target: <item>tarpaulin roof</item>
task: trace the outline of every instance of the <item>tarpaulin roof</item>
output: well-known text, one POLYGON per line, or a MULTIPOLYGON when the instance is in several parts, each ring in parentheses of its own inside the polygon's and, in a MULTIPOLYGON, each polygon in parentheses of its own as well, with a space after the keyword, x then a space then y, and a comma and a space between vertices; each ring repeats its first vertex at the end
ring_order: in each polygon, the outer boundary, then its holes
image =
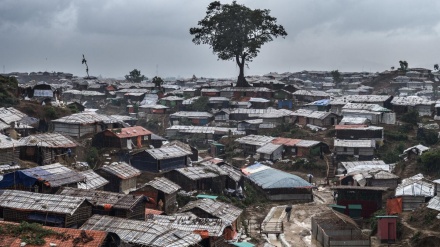
POLYGON ((243 172, 248 173, 247 177, 256 184, 260 186, 264 189, 283 188, 309 188, 313 186, 305 180, 295 175, 279 170, 257 163, 257 164, 251 166, 244 169, 243 168, 243 172))

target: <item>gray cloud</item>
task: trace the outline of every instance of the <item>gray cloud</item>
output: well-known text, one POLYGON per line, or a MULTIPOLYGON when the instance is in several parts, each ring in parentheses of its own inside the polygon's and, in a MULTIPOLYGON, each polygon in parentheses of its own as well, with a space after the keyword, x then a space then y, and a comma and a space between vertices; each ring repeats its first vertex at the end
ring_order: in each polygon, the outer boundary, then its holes
MULTIPOLYGON (((82 53, 86 54, 92 74, 114 77, 121 77, 136 67, 149 77, 156 75, 157 68, 160 76, 191 76, 236 77, 238 71, 233 61, 219 61, 207 46, 192 44, 189 28, 197 25, 197 21, 203 17, 210 1, 174 0, 167 1, 157 0, 133 0, 129 1, 117 0, 61 0, 29 1, 19 0, 0 0, 0 69, 4 64, 7 71, 64 71, 83 76, 85 72, 81 60, 82 53)), ((277 17, 278 23, 283 25, 289 34, 286 39, 277 39, 263 46, 259 55, 250 65, 245 74, 262 74, 272 71, 282 72, 308 69, 353 71, 354 70, 381 71, 397 65, 397 61, 404 59, 412 66, 431 68, 438 58, 435 51, 438 44, 440 29, 440 1, 416 1, 330 0, 326 1, 308 0, 295 1, 287 0, 241 0, 247 7, 270 9, 273 16, 277 17)))

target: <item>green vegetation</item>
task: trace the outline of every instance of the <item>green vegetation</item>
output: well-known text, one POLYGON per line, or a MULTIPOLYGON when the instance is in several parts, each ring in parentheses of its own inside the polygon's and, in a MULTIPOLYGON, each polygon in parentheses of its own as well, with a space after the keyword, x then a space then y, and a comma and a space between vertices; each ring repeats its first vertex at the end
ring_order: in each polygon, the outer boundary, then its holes
POLYGON ((334 70, 332 71, 331 72, 331 73, 334 83, 337 85, 343 81, 343 78, 341 74, 338 70, 334 70))
POLYGON ((29 245, 42 245, 46 244, 45 237, 52 236, 57 236, 62 237, 63 235, 62 233, 58 233, 52 230, 43 228, 43 226, 36 223, 32 223, 22 222, 19 224, 6 224, 0 226, 0 236, 10 235, 20 238, 22 242, 26 242, 29 245))
POLYGON ((18 82, 15 77, 8 77, 0 76, 0 107, 8 107, 13 106, 18 104, 19 102, 16 96, 15 95, 17 94, 18 90, 18 82))
POLYGON ((417 139, 421 141, 421 144, 426 145, 433 145, 437 143, 439 139, 437 131, 429 129, 419 128, 417 132, 417 139))
POLYGON ((394 131, 388 130, 390 131, 386 131, 384 134, 385 139, 389 141, 404 141, 408 140, 407 132, 394 131))
POLYGON ((152 81, 155 85, 155 87, 160 89, 164 81, 163 80, 161 77, 155 76, 152 80, 152 81))
POLYGON ((192 103, 189 110, 194 111, 209 111, 210 109, 210 107, 208 105, 209 101, 209 97, 203 96, 200 97, 192 103))
POLYGON ((44 116, 49 119, 57 119, 59 117, 57 113, 57 112, 54 107, 50 106, 44 106, 44 116))
POLYGON ((432 175, 436 174, 440 174, 440 152, 437 150, 431 150, 427 152, 425 152, 419 157, 418 162, 422 165, 422 169, 426 172, 430 173, 432 175))
POLYGON ((372 235, 376 234, 377 230, 377 226, 378 218, 377 220, 376 216, 382 216, 387 215, 386 211, 385 209, 381 209, 377 211, 369 218, 369 222, 370 228, 372 231, 372 235))
POLYGON ((97 148, 93 147, 92 147, 88 150, 86 160, 90 167, 94 168, 99 161, 99 152, 97 148))
POLYGON ((253 60, 260 51, 261 46, 266 43, 272 41, 274 37, 286 37, 287 33, 282 26, 276 24, 276 18, 269 15, 271 10, 263 9, 257 9, 253 10, 243 5, 237 4, 235 0, 230 4, 222 4, 218 1, 213 1, 207 8, 206 16, 198 22, 198 27, 189 28, 190 34, 195 36, 192 40, 195 44, 208 44, 220 60, 232 60, 236 62, 240 70, 237 82, 237 87, 249 87, 250 85, 246 80, 244 74, 244 66, 253 60))
POLYGON ((140 70, 135 69, 131 71, 130 70, 129 75, 125 75, 126 80, 134 82, 142 82, 140 81, 144 80, 148 78, 143 75, 142 75, 140 70))
POLYGON ((401 116, 401 121, 414 125, 418 125, 417 124, 420 120, 420 118, 418 112, 414 110, 409 110, 409 111, 401 116))

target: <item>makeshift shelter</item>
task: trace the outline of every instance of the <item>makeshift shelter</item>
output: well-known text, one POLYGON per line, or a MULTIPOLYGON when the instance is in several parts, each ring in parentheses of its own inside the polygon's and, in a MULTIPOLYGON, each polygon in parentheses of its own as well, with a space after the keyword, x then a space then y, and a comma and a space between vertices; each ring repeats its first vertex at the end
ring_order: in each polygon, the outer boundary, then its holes
POLYGON ((13 139, 12 138, 2 134, 0 134, 0 157, 2 157, 0 160, 0 165, 5 164, 19 163, 19 158, 21 143, 13 139))
POLYGON ((172 146, 168 147, 163 147, 154 149, 150 149, 137 152, 133 153, 130 160, 131 165, 142 171, 154 172, 158 173, 184 167, 188 165, 189 163, 188 159, 192 152, 183 149, 177 146, 172 146))
POLYGON ((117 217, 130 219, 145 220, 145 208, 148 198, 142 195, 138 196, 104 191, 98 191, 85 189, 71 188, 61 188, 56 194, 62 195, 82 198, 86 198, 92 205, 92 210, 93 214, 109 215, 117 217))
POLYGON ((164 177, 155 177, 154 179, 146 183, 139 188, 129 194, 140 195, 145 195, 151 199, 147 205, 148 208, 158 209, 165 212, 165 213, 170 214, 174 213, 177 209, 177 193, 181 188, 179 185, 164 177), (163 204, 161 207, 159 203, 161 200, 163 204))
POLYGON ((37 134, 25 137, 19 140, 20 146, 20 159, 32 161, 37 163, 41 165, 49 163, 53 163, 57 161, 66 160, 70 158, 68 152, 69 148, 71 153, 75 153, 75 148, 81 145, 71 138, 62 134, 58 133, 43 133, 41 134, 37 134))
POLYGON ((79 182, 85 182, 86 178, 85 176, 58 163, 42 166, 22 170, 18 170, 10 173, 5 174, 0 182, 0 189, 10 189, 31 191, 45 193, 55 193, 58 188, 62 186, 71 187, 77 187, 79 182))
POLYGON ((165 177, 178 184, 182 189, 186 191, 201 190, 211 190, 216 193, 222 193, 225 188, 225 182, 226 172, 219 173, 223 170, 211 169, 204 166, 194 166, 192 167, 187 167, 175 169, 165 174, 165 177))
POLYGON ((376 147, 374 140, 348 140, 334 139, 334 151, 337 158, 346 157, 350 157, 357 156, 361 160, 371 160, 374 155, 374 151, 376 147))
POLYGON ((371 246, 370 239, 368 235, 364 234, 354 220, 345 215, 332 210, 317 215, 312 217, 311 223, 312 225, 312 240, 315 240, 325 247, 338 246, 363 246, 367 247, 371 246))
POLYGON ((403 211, 408 211, 413 210, 419 207, 427 201, 427 199, 434 197, 435 193, 435 184, 425 179, 421 173, 416 175, 409 178, 403 179, 401 184, 399 184, 395 191, 395 197, 402 197, 402 207, 403 211))
POLYGON ((193 233, 171 228, 171 227, 159 225, 152 221, 145 221, 133 220, 101 215, 94 215, 79 229, 84 230, 99 230, 116 233, 122 241, 135 246, 175 247, 187 247, 196 246, 202 239, 199 234, 193 233))
POLYGON ((397 216, 387 215, 383 216, 376 216, 377 220, 377 233, 378 237, 381 242, 382 243, 386 243, 390 244, 391 243, 395 243, 397 239, 397 216))
POLYGON ((136 189, 136 183, 137 179, 142 173, 137 169, 124 162, 114 162, 108 165, 106 165, 95 171, 100 175, 110 182, 104 186, 104 190, 114 192, 123 193, 127 193, 136 189))
POLYGON ((73 197, 60 195, 51 195, 24 191, 8 190, 0 190, 0 217, 7 221, 20 222, 24 221, 37 222, 45 225, 63 227, 77 227, 83 224, 92 214, 91 204, 84 198, 73 197))
POLYGON ((92 145, 96 147, 103 148, 110 148, 127 149, 129 150, 137 148, 147 147, 149 146, 152 132, 146 129, 141 126, 135 126, 133 127, 129 127, 117 129, 107 129, 102 132, 98 133, 94 136, 92 145))
POLYGON ((82 175, 85 176, 85 181, 78 182, 78 188, 82 189, 99 190, 103 190, 105 185, 109 183, 110 182, 92 170, 90 169, 84 171, 78 172, 82 175))
MULTIPOLYGON (((382 196, 383 192, 387 190, 387 188, 381 187, 371 187, 349 186, 334 186, 330 188, 335 191, 336 197, 335 195, 337 205, 347 206, 347 210, 349 205, 361 205, 362 213, 361 211, 361 216, 365 218, 370 217, 373 213, 382 208, 382 196)), ((350 214, 346 210, 345 214, 350 214)))
POLYGON ((242 169, 242 171, 246 178, 250 181, 270 200, 276 200, 304 202, 308 202, 313 201, 313 195, 312 191, 313 185, 301 178, 295 175, 257 163, 242 169))

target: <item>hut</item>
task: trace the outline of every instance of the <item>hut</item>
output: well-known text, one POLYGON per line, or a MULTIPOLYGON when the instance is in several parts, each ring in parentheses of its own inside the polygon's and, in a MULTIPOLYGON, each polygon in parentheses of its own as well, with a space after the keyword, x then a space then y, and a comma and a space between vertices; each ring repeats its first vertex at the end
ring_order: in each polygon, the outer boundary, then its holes
POLYGON ((129 127, 117 129, 108 129, 96 134, 92 141, 92 145, 96 147, 103 148, 109 148, 128 149, 130 150, 136 148, 148 147, 150 143, 151 137, 152 132, 146 129, 141 126, 135 126, 133 127, 129 127))
POLYGON ((234 236, 239 226, 243 210, 230 204, 229 204, 211 199, 200 199, 195 201, 191 201, 181 208, 178 212, 181 213, 191 213, 200 218, 221 219, 226 225, 230 226, 230 230, 231 230, 234 236))
POLYGON ((85 189, 71 188, 65 187, 67 188, 62 188, 56 193, 60 195, 75 197, 86 198, 92 205, 92 210, 93 214, 109 215, 117 217, 130 219, 145 220, 145 208, 148 198, 144 196, 140 195, 129 195, 118 193, 103 191, 98 191, 85 189))
POLYGON ((258 190, 270 200, 276 201, 278 200, 287 201, 285 200, 300 202, 309 202, 313 201, 313 195, 312 191, 313 185, 301 178, 295 175, 257 163, 242 169, 242 171, 246 178, 254 184, 258 190))
POLYGON ((102 215, 94 215, 79 229, 84 230, 98 230, 112 232, 118 235, 122 241, 135 246, 175 247, 188 247, 195 246, 202 240, 200 235, 195 233, 180 230, 160 225, 152 221, 143 221, 126 219, 102 215))
POLYGON ((147 207, 157 209, 163 211, 167 214, 174 213, 177 209, 177 193, 181 188, 179 185, 164 177, 155 177, 154 179, 146 183, 142 186, 129 194, 140 195, 138 194, 144 195, 152 199, 147 205, 147 207), (162 203, 158 202, 162 201, 162 203))
POLYGON ((395 196, 402 198, 402 211, 409 211, 414 210, 418 208, 423 204, 427 202, 430 198, 434 197, 435 193, 435 187, 434 183, 424 178, 423 174, 419 174, 402 180, 402 183, 398 185, 395 191, 395 196))
POLYGON ((198 161, 199 158, 198 153, 198 149, 191 145, 177 140, 175 140, 163 145, 162 147, 165 147, 176 146, 187 151, 193 153, 188 157, 192 160, 190 161, 198 161))
POLYGON ((2 134, 0 134, 0 155, 2 158, 0 161, 0 165, 5 164, 19 163, 19 160, 21 143, 13 139, 12 138, 2 134))
POLYGON ((382 208, 382 194, 388 189, 385 187, 371 187, 349 186, 334 186, 330 188, 335 191, 335 197, 337 205, 341 205, 347 207, 345 214, 349 215, 348 206, 351 205, 361 205, 361 216, 365 218, 369 218, 373 213, 382 208))
POLYGON ((19 140, 20 146, 20 159, 32 161, 37 163, 41 165, 57 161, 66 160, 69 158, 69 149, 70 151, 70 155, 75 152, 76 147, 81 146, 76 141, 69 137, 59 133, 44 133, 42 134, 38 134, 25 137, 19 140))
POLYGON ((155 172, 162 172, 167 171, 178 168, 184 167, 188 165, 188 157, 193 153, 176 146, 172 146, 168 147, 165 147, 134 152, 131 157, 130 162, 133 166, 142 171, 155 172))
POLYGON ((376 147, 376 143, 375 140, 367 139, 369 140, 348 140, 334 139, 334 151, 337 158, 352 157, 356 156, 360 160, 371 160, 374 155, 374 151, 376 147))
POLYGON ((377 220, 377 234, 379 239, 381 243, 389 243, 387 244, 395 243, 397 239, 397 222, 398 216, 390 215, 386 215, 384 216, 376 216, 377 220))
POLYGON ((85 176, 58 163, 22 170, 18 170, 4 175, 3 180, 0 181, 0 189, 13 189, 31 191, 45 193, 55 193, 61 186, 72 187, 77 187, 79 182, 83 182, 87 179, 85 176))
POLYGON ((131 191, 136 189, 136 185, 137 179, 142 173, 137 169, 124 162, 114 162, 108 165, 106 165, 95 171, 100 175, 110 182, 104 186, 104 190, 114 192, 123 193, 127 193, 131 191))
POLYGON ((90 169, 84 171, 78 172, 85 177, 85 181, 78 182, 78 183, 77 187, 82 189, 99 190, 103 190, 105 185, 109 183, 110 182, 92 170, 90 169))
POLYGON ((175 169, 165 174, 164 176, 172 181, 176 182, 183 190, 188 191, 198 190, 202 191, 211 190, 215 193, 222 193, 225 187, 225 177, 226 173, 219 174, 217 170, 211 169, 204 166, 195 166, 191 167, 187 167, 183 168, 175 169))
POLYGON ((367 247, 371 246, 371 242, 369 236, 363 233, 362 231, 354 220, 345 215, 332 210, 322 213, 312 217, 311 223, 312 227, 312 240, 315 240, 320 243, 320 245, 327 247, 336 246, 357 246, 361 247, 363 246, 367 247))
POLYGON ((24 221, 35 222, 50 226, 75 228, 81 226, 85 221, 89 219, 92 214, 92 208, 91 203, 84 198, 74 197, 59 195, 51 195, 24 191, 8 190, 0 190, 0 217, 7 221, 20 222, 24 221))

